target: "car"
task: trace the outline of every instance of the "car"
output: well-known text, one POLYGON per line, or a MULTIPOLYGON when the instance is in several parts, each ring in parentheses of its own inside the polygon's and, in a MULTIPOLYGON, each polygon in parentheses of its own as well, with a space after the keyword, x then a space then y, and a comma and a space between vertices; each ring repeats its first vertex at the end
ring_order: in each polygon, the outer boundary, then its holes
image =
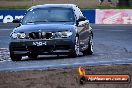
POLYGON ((32 58, 37 59, 38 55, 67 55, 70 57, 76 57, 80 55, 80 51, 81 52, 85 55, 92 55, 93 51, 93 34, 92 29, 89 23, 89 20, 86 19, 79 8, 76 5, 72 4, 43 4, 45 5, 40 5, 32 6, 32 7, 28 9, 26 15, 20 20, 21 19, 17 19, 13 20, 13 23, 19 23, 19 26, 14 29, 10 35, 10 38, 11 40, 9 44, 10 58, 11 56, 12 61, 20 61, 22 60, 22 56, 27 56, 30 58, 32 58))

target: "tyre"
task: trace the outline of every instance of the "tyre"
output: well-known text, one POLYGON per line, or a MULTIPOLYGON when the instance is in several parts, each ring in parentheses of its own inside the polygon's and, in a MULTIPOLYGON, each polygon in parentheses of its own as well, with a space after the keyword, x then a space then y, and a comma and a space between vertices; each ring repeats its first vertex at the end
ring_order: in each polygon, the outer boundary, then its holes
POLYGON ((88 44, 88 48, 85 50, 83 52, 84 55, 92 55, 93 53, 93 38, 94 37, 90 36, 88 44))
POLYGON ((22 57, 23 56, 12 54, 10 54, 11 60, 14 61, 21 61, 22 57))
POLYGON ((80 51, 80 47, 78 46, 80 46, 79 37, 76 37, 75 39, 75 43, 73 53, 72 51, 70 55, 69 53, 69 57, 73 57, 74 58, 78 56, 79 56, 80 51))
POLYGON ((31 54, 27 56, 32 59, 36 59, 38 55, 34 54, 31 54))

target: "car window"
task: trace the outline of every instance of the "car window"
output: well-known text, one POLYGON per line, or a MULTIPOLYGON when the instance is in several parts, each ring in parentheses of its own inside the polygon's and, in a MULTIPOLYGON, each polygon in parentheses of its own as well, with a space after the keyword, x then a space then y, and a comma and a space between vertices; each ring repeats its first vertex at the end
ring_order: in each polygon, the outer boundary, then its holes
POLYGON ((77 7, 73 7, 75 8, 76 18, 77 19, 79 19, 80 16, 84 16, 83 15, 80 9, 76 6, 77 7))
POLYGON ((43 9, 35 9, 28 12, 24 18, 22 22, 22 24, 32 23, 37 22, 75 22, 75 18, 73 12, 73 10, 68 8, 45 8, 43 9))

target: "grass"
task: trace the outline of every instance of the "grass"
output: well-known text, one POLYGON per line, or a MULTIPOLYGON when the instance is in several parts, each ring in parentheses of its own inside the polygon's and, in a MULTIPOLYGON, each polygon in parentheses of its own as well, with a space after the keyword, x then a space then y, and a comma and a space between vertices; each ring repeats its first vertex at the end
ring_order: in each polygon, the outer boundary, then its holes
POLYGON ((111 7, 105 6, 97 6, 99 7, 95 9, 132 9, 132 7, 122 6, 111 7))
MULTIPOLYGON (((18 1, 18 0, 3 0, 3 1, 18 1)), ((21 0, 21 1, 29 1, 29 0, 21 0)), ((2 1, 2 0, 1 0, 2 1)))
MULTIPOLYGON (((132 5, 128 7, 128 6, 110 6, 110 5, 103 5, 103 6, 88 6, 88 7, 85 7, 80 9, 132 9, 132 5)), ((10 10, 10 9, 28 9, 29 7, 31 7, 30 5, 21 5, 21 6, 17 5, 16 6, 0 6, 0 9, 4 9, 5 10, 5 9, 9 9, 10 10)), ((17 0, 6 0, 6 1, 17 1, 17 0)), ((22 1, 27 1, 27 0, 22 0, 22 1)), ((35 2, 34 5, 35 5, 35 2)), ((28 0, 29 1, 29 0, 28 0)))
POLYGON ((7 6, 9 7, 3 6, 5 7, 1 6, 0 7, 1 10, 5 10, 18 9, 27 9, 31 7, 29 6, 7 6))
MULTIPOLYGON (((62 3, 60 2, 65 3, 69 1, 63 0, 0 0, 0 9, 26 9, 30 7, 32 5, 41 4, 44 3, 42 4, 51 3, 62 3)), ((113 0, 113 2, 114 6, 112 6, 107 2, 102 4, 102 6, 98 6, 99 4, 97 1, 97 0, 71 0, 71 2, 76 4, 82 8, 80 9, 132 9, 132 4, 130 7, 124 6, 121 7, 117 6, 116 8, 116 4, 117 0, 113 0), (88 2, 90 2, 90 4, 86 4, 86 2, 90 1, 88 2)))
POLYGON ((91 7, 81 8, 84 9, 132 9, 132 6, 107 6, 106 5, 102 6, 91 7))
MULTIPOLYGON (((81 8, 82 9, 132 9, 132 6, 128 7, 124 6, 123 7, 117 6, 117 7, 103 6, 99 6, 95 7, 91 7, 81 8)), ((29 6, 7 6, 9 7, 6 6, 2 7, 4 6, 0 6, 0 9, 4 9, 4 10, 8 9, 6 10, 10 9, 8 10, 13 9, 27 9, 31 7, 29 6)))
POLYGON ((129 6, 118 6, 115 8, 120 9, 132 9, 132 6, 127 7, 129 6))

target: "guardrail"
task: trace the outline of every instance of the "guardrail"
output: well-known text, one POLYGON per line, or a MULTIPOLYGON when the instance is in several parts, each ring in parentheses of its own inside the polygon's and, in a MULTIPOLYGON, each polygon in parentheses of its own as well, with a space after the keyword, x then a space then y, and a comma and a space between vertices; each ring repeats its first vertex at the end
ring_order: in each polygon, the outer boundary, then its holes
MULTIPOLYGON (((86 10, 82 10, 83 13, 85 17, 87 17, 88 20, 89 18, 90 23, 99 24, 132 24, 132 9, 98 9, 92 10, 84 9, 86 10)), ((22 18, 26 12, 26 10, 0 10, 0 22, 4 23, 8 23, 13 21, 13 19, 22 18)))

